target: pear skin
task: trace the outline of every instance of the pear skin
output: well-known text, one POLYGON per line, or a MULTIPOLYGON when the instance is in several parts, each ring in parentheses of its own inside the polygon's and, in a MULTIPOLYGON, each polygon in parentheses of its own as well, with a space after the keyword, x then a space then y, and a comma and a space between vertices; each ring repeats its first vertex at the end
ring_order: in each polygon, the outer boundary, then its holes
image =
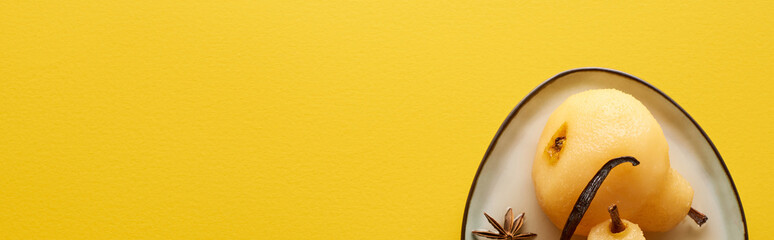
POLYGON ((660 232, 664 232, 669 230, 680 222, 690 210, 694 191, 686 180, 678 173, 674 169, 670 169, 671 173, 662 189, 650 197, 638 214, 631 215, 631 220, 638 223, 644 229, 648 229, 648 231, 660 232))

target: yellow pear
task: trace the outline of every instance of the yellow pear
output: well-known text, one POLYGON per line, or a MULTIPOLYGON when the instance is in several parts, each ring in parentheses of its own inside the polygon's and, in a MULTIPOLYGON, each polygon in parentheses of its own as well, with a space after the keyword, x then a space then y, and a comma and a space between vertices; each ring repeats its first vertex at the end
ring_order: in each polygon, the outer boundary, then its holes
POLYGON ((620 214, 616 205, 612 205, 608 210, 610 215, 610 219, 599 224, 593 227, 590 232, 587 239, 590 240, 645 240, 642 230, 640 229, 638 225, 624 219, 620 219, 620 214))
POLYGON ((611 221, 609 219, 593 227, 590 232, 587 239, 590 240, 646 240, 641 229, 640 229, 638 225, 624 219, 621 220, 624 224, 626 228, 623 231, 616 233, 611 232, 611 221))
POLYGON ((588 182, 609 159, 630 155, 641 162, 636 168, 629 165, 621 166, 613 170, 601 186, 576 231, 577 234, 588 235, 593 225, 609 219, 604 210, 612 204, 620 205, 622 217, 638 223, 642 230, 661 232, 671 229, 689 212, 693 196, 693 190, 686 180, 670 167, 667 142, 660 126, 645 106, 632 96, 614 89, 599 89, 586 91, 570 96, 551 114, 539 139, 536 156, 533 163, 532 176, 539 205, 554 224, 561 229, 569 215, 578 197, 588 182))

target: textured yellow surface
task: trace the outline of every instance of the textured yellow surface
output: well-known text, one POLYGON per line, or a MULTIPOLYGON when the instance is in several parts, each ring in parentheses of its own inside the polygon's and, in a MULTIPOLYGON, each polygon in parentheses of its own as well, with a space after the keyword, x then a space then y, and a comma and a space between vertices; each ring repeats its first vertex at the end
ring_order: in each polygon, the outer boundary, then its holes
POLYGON ((457 239, 467 193, 478 163, 496 130, 511 108, 537 84, 560 71, 583 66, 609 67, 631 73, 653 83, 676 100, 704 127, 719 149, 735 179, 747 213, 751 239, 774 235, 770 224, 773 177, 772 79, 774 72, 774 2, 681 1, 581 2, 469 1, 10 1, 0 1, 0 239, 457 239))

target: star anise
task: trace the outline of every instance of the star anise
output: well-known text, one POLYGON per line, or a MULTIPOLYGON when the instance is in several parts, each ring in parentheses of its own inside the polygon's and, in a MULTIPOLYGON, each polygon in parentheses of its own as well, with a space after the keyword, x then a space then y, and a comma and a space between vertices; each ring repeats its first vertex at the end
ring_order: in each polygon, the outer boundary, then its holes
POLYGON ((504 226, 502 226, 490 216, 486 212, 484 214, 488 221, 497 231, 497 233, 486 231, 473 231, 472 233, 475 235, 491 239, 503 239, 510 240, 525 239, 537 236, 537 234, 531 233, 527 233, 517 234, 524 222, 524 213, 519 214, 514 220, 512 208, 508 208, 505 218, 504 226))

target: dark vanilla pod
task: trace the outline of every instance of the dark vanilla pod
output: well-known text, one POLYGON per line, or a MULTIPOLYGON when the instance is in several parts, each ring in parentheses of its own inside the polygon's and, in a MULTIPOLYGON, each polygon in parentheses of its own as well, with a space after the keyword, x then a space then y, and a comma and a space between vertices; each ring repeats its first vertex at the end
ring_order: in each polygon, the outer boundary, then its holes
POLYGON ((573 235, 578 225, 581 221, 584 215, 588 209, 596 193, 605 179, 613 168, 623 163, 629 162, 634 166, 638 166, 640 162, 634 158, 629 156, 619 157, 608 161, 595 175, 589 182, 578 198, 571 213, 570 214, 564 226, 560 240, 569 240, 573 235))

